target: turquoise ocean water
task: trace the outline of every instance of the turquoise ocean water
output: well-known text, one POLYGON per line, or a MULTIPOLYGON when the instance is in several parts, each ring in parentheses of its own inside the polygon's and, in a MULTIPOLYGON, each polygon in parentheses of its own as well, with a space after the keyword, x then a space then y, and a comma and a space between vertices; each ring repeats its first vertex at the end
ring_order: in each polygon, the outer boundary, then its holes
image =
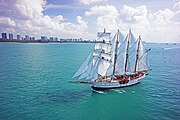
POLYGON ((88 85, 69 84, 68 82, 71 78, 82 62, 88 54, 93 48, 93 44, 0 44, 0 119, 3 120, 180 120, 180 45, 148 44, 147 45, 151 50, 149 56, 150 65, 152 69, 148 76, 146 76, 140 84, 134 86, 121 89, 118 89, 102 93, 93 93, 88 85))

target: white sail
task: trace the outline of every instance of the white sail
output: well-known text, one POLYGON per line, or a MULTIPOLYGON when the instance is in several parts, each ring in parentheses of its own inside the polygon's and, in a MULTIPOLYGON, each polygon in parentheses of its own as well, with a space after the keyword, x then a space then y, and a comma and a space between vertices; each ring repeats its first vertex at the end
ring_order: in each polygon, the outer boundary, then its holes
MULTIPOLYGON (((118 31, 114 36, 111 42, 112 46, 111 47, 111 52, 112 52, 111 56, 111 60, 112 60, 110 65, 107 71, 107 74, 105 75, 110 76, 113 74, 114 64, 115 54, 118 54, 117 52, 119 51, 117 50, 116 52, 116 46, 117 44, 117 49, 119 48, 124 39, 124 37, 120 31, 118 29, 118 31)), ((118 69, 117 66, 118 66, 116 61, 115 69, 117 70, 118 69)))
POLYGON ((111 44, 110 43, 108 44, 109 43, 105 44, 101 43, 96 43, 95 46, 94 50, 95 48, 96 51, 103 50, 107 52, 105 53, 110 53, 111 51, 111 44))
POLYGON ((93 53, 93 57, 98 57, 100 53, 100 51, 94 51, 93 53))
POLYGON ((147 69, 149 69, 148 65, 147 52, 145 46, 144 46, 142 41, 140 41, 139 52, 139 58, 137 67, 137 71, 149 70, 147 69))
POLYGON ((86 78, 86 77, 90 76, 90 73, 93 66, 93 61, 90 61, 88 65, 86 70, 84 70, 84 71, 79 78, 80 79, 86 78))
POLYGON ((97 50, 101 49, 102 47, 101 48, 101 43, 95 43, 95 45, 94 49, 97 50))
POLYGON ((117 40, 118 40, 118 48, 119 48, 121 44, 124 40, 124 37, 120 31, 118 29, 118 31, 114 36, 111 43, 112 43, 112 51, 115 52, 115 49, 117 40), (119 38, 117 38, 117 37, 118 37, 119 38))
POLYGON ((115 74, 120 74, 121 75, 125 74, 125 68, 126 54, 127 50, 128 38, 128 34, 125 39, 122 43, 118 49, 117 54, 117 65, 116 69, 115 74))
POLYGON ((101 57, 103 57, 103 59, 110 61, 111 61, 111 54, 101 53, 101 57))
MULTIPOLYGON (((130 59, 132 58, 129 58, 130 48, 134 43, 135 45, 135 38, 132 32, 131 31, 130 29, 128 36, 127 34, 126 38, 120 46, 118 51, 118 55, 117 62, 118 60, 117 64, 118 62, 117 67, 116 74, 121 74, 119 75, 127 74, 125 73, 131 71, 131 66, 130 68, 131 63, 130 65, 131 60, 130 59), (127 62, 126 64, 126 60, 127 58, 127 62), (126 69, 125 67, 126 65, 126 69)), ((134 57, 133 54, 132 56, 134 57)))
POLYGON ((98 33, 99 40, 102 39, 100 40, 104 42, 102 43, 101 43, 97 45, 96 44, 95 50, 96 48, 101 49, 99 56, 100 61, 99 59, 98 63, 99 62, 97 66, 97 73, 102 76, 105 76, 107 72, 107 70, 109 67, 109 66, 111 63, 112 47, 112 44, 110 40, 110 33, 106 33, 105 32, 101 33, 98 33))
POLYGON ((102 50, 103 50, 107 53, 111 53, 111 44, 109 43, 105 44, 102 44, 102 50))
POLYGON ((107 76, 111 76, 113 73, 113 68, 114 66, 111 61, 111 65, 110 63, 108 70, 107 68, 107 73, 106 74, 107 76))
POLYGON ((101 76, 105 76, 108 68, 110 64, 110 62, 105 60, 101 59, 98 67, 98 72, 101 76))
POLYGON ((89 76, 85 79, 94 79, 98 78, 98 72, 97 72, 100 59, 98 59, 95 63, 92 69, 91 68, 90 76, 89 76))
POLYGON ((118 46, 119 48, 122 42, 123 42, 124 38, 123 34, 119 31, 118 32, 118 36, 119 36, 118 42, 119 42, 118 46))
POLYGON ((93 53, 93 57, 92 62, 93 60, 93 65, 95 65, 96 61, 99 60, 99 55, 100 57, 101 53, 100 51, 94 51, 93 53))
POLYGON ((73 78, 74 78, 80 75, 86 71, 84 70, 86 70, 91 57, 91 52, 86 59, 84 61, 80 67, 74 75, 73 78))
POLYGON ((129 47, 133 45, 134 44, 136 40, 132 32, 131 31, 130 29, 129 38, 129 47))
POLYGON ((82 74, 81 75, 78 79, 83 79, 89 76, 90 75, 86 72, 88 71, 86 71, 82 74))
POLYGON ((111 42, 111 56, 110 54, 111 61, 108 69, 107 70, 106 74, 107 76, 111 76, 113 74, 114 60, 115 48, 117 36, 117 34, 115 34, 111 42))
POLYGON ((129 65, 128 63, 128 70, 127 71, 131 73, 132 73, 135 71, 136 59, 136 58, 138 46, 139 41, 138 43, 139 40, 138 40, 130 47, 129 51, 128 60, 129 65))
MULTIPOLYGON (((114 63, 114 59, 115 51, 117 36, 117 34, 115 34, 111 42, 111 60, 112 60, 111 64, 115 64, 114 63)), ((113 66, 114 65, 112 65, 112 66, 113 66)))
POLYGON ((89 55, 80 67, 73 77, 73 78, 79 76, 79 79, 94 79, 98 77, 99 75, 104 76, 106 75, 106 73, 111 61, 111 54, 112 50, 111 48, 110 33, 109 33, 101 32, 103 33, 98 33, 98 40, 100 40, 103 42, 101 43, 96 43, 94 47, 94 50, 91 55, 89 55))

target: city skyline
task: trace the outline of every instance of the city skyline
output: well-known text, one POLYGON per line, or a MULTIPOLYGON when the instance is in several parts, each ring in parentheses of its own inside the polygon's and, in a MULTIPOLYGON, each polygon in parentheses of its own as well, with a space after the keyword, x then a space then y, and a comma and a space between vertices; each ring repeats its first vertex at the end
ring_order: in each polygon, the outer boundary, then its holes
POLYGON ((54 36, 64 38, 69 38, 70 35, 72 38, 95 39, 96 37, 96 32, 103 31, 103 27, 114 34, 118 29, 125 35, 127 34, 129 29, 131 28, 136 37, 141 34, 143 40, 147 42, 180 42, 179 37, 180 39, 180 2, 177 0, 153 0, 149 2, 145 0, 134 1, 126 0, 73 0, 60 1, 56 0, 30 0, 32 1, 24 0, 22 1, 18 0, 10 1, 12 0, 0 0, 1 4, 0 11, 0 33, 11 33, 24 36, 28 33, 36 38, 40 38, 41 36, 45 36, 49 37, 54 36))
POLYGON ((18 34, 19 35, 15 35, 11 33, 1 33, 0 42, 13 42, 28 43, 45 43, 56 42, 65 43, 69 42, 67 43, 71 42, 70 43, 72 42, 79 43, 77 42, 82 43, 87 43, 102 42, 100 41, 96 41, 95 39, 91 40, 90 39, 74 38, 63 38, 53 37, 41 36, 40 38, 36 38, 30 35, 28 35, 22 36, 18 34))

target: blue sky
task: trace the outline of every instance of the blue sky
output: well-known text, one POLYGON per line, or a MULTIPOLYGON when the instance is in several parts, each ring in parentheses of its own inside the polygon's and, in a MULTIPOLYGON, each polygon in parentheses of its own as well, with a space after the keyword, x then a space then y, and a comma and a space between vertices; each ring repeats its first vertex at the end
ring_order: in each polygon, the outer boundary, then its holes
POLYGON ((130 27, 136 36, 141 35, 144 40, 150 42, 180 42, 180 2, 179 0, 114 0, 22 0, 0 0, 1 4, 0 13, 0 32, 4 32, 24 35, 28 34, 37 38, 38 38, 42 35, 65 38, 69 38, 69 36, 77 38, 94 39, 96 38, 96 33, 103 30, 104 27, 113 34, 119 29, 123 34, 127 34, 130 27))

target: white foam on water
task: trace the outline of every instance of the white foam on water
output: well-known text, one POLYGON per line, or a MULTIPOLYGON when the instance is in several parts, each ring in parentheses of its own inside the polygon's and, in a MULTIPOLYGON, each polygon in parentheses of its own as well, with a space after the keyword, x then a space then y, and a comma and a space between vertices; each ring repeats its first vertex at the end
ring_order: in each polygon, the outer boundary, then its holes
POLYGON ((106 93, 102 91, 98 91, 94 90, 92 91, 100 94, 106 94, 106 93))
POLYGON ((113 91, 121 94, 122 93, 126 92, 125 91, 121 89, 114 89, 113 91))
POLYGON ((170 47, 168 48, 164 48, 164 50, 168 50, 175 49, 180 49, 180 47, 170 47))
POLYGON ((119 93, 124 93, 122 91, 118 89, 114 89, 113 91, 119 93))
POLYGON ((124 90, 122 90, 122 92, 127 92, 124 90))
POLYGON ((135 93, 135 91, 132 91, 132 93, 135 93))

